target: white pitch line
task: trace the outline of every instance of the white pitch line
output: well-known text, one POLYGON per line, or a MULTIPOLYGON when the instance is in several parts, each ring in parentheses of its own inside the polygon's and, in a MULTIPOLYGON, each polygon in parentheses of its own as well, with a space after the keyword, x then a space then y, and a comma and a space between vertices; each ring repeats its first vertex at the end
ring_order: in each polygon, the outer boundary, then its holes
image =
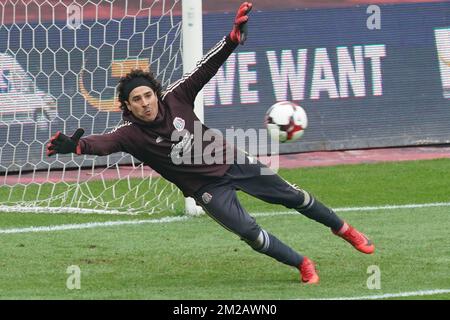
POLYGON ((357 207, 339 208, 335 209, 336 212, 360 211, 374 211, 379 210, 400 209, 418 208, 437 207, 443 207, 450 206, 450 202, 440 202, 436 203, 414 204, 396 205, 374 206, 361 207, 357 207))
POLYGON ((450 289, 435 289, 431 290, 426 290, 407 292, 393 293, 378 295, 373 295, 354 297, 343 297, 329 298, 325 298, 313 299, 316 300, 369 300, 395 298, 407 297, 416 296, 426 296, 433 295, 450 293, 450 289))
POLYGON ((32 227, 18 228, 0 229, 0 234, 8 234, 27 233, 40 232, 59 231, 72 230, 87 229, 101 227, 106 227, 124 225, 135 225, 149 223, 167 223, 179 221, 184 221, 190 218, 186 216, 177 217, 166 217, 159 219, 134 220, 122 221, 116 221, 96 222, 77 224, 68 224, 49 226, 32 227))
MULTIPOLYGON (((450 206, 450 202, 442 202, 438 203, 417 204, 395 205, 374 206, 358 207, 354 207, 332 208, 336 212, 342 212, 363 211, 373 211, 386 210, 407 209, 411 209, 433 207, 445 207, 450 206)), ((250 214, 256 217, 282 215, 298 214, 298 211, 275 211, 273 212, 266 212, 252 213, 250 214)))
MULTIPOLYGON (((138 215, 137 213, 120 211, 111 209, 110 210, 68 207, 42 207, 36 206, 32 207, 22 206, 10 206, 0 205, 0 213, 4 212, 9 213, 37 213, 56 214, 60 213, 81 214, 129 215, 138 215)), ((415 204, 397 205, 374 206, 360 207, 346 207, 333 209, 334 211, 339 212, 364 211, 389 210, 390 209, 401 209, 416 208, 435 207, 450 206, 450 202, 440 202, 438 203, 415 204)), ((296 211, 276 211, 272 212, 261 212, 253 214, 256 216, 265 216, 289 214, 296 214, 296 211)))
MULTIPOLYGON (((68 224, 48 226, 17 228, 0 229, 0 234, 28 233, 35 232, 43 232, 56 231, 73 230, 86 229, 100 227, 106 227, 122 225, 137 225, 147 223, 169 223, 191 219, 191 216, 183 216, 181 217, 167 217, 159 219, 131 220, 108 221, 102 222, 96 222, 77 224, 68 224)), ((352 211, 365 211, 384 210, 420 208, 429 207, 450 206, 450 202, 443 202, 441 203, 418 204, 396 205, 391 205, 375 207, 364 207, 342 208, 332 209, 337 212, 352 211)), ((267 212, 251 213, 252 216, 259 217, 267 217, 283 215, 289 215, 300 214, 295 211, 285 211, 281 212, 267 212)))
POLYGON ((136 213, 130 212, 124 212, 116 210, 110 210, 92 209, 86 208, 64 207, 48 207, 30 206, 32 207, 24 206, 12 206, 0 205, 0 213, 4 212, 5 213, 35 213, 58 214, 64 213, 73 214, 99 214, 122 215, 137 215, 136 213))

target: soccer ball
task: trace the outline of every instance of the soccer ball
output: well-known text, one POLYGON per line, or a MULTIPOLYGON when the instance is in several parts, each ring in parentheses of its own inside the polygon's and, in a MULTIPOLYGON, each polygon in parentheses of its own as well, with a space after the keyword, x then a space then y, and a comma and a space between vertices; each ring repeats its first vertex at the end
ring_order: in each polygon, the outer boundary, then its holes
POLYGON ((304 131, 308 125, 308 119, 305 111, 301 106, 289 101, 284 101, 273 104, 267 111, 265 117, 265 124, 272 138, 281 142, 292 142, 297 140, 304 135, 304 131))

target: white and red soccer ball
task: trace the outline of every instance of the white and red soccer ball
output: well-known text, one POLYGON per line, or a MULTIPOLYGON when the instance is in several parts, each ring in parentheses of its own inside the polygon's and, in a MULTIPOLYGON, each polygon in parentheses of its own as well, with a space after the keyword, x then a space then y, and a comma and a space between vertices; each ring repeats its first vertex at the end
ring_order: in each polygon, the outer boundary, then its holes
POLYGON ((281 142, 292 142, 297 140, 303 136, 304 132, 308 125, 308 121, 306 112, 301 106, 289 101, 284 101, 273 104, 267 111, 265 117, 265 124, 272 138, 281 142))

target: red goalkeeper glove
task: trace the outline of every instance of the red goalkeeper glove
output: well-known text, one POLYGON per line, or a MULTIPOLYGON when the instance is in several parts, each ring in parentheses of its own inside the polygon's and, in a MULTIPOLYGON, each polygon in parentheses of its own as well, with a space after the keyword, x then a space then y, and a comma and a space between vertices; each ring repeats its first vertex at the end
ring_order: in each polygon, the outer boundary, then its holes
POLYGON ((81 154, 81 152, 79 144, 79 140, 84 133, 84 131, 82 128, 78 128, 73 135, 69 137, 59 131, 52 137, 47 145, 47 156, 51 156, 58 153, 63 154, 72 153, 81 154))
POLYGON ((246 41, 248 32, 247 29, 248 14, 252 8, 252 3, 248 2, 242 3, 237 12, 235 19, 233 28, 230 33, 230 37, 233 42, 238 43, 242 45, 246 41))

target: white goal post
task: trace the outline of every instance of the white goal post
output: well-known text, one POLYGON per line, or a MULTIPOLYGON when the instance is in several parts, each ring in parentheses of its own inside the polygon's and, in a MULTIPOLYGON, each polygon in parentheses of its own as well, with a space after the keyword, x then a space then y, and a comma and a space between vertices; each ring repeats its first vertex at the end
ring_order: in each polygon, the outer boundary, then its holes
MULTIPOLYGON (((182 15, 183 67, 183 74, 191 71, 195 68, 196 64, 203 56, 203 44, 202 1, 198 0, 182 0, 182 15)), ((199 206, 197 206, 194 199, 190 198, 186 198, 185 203, 185 213, 191 215, 198 215, 203 213, 203 209, 199 206)), ((194 110, 198 118, 204 123, 203 94, 201 91, 196 97, 194 110)))

